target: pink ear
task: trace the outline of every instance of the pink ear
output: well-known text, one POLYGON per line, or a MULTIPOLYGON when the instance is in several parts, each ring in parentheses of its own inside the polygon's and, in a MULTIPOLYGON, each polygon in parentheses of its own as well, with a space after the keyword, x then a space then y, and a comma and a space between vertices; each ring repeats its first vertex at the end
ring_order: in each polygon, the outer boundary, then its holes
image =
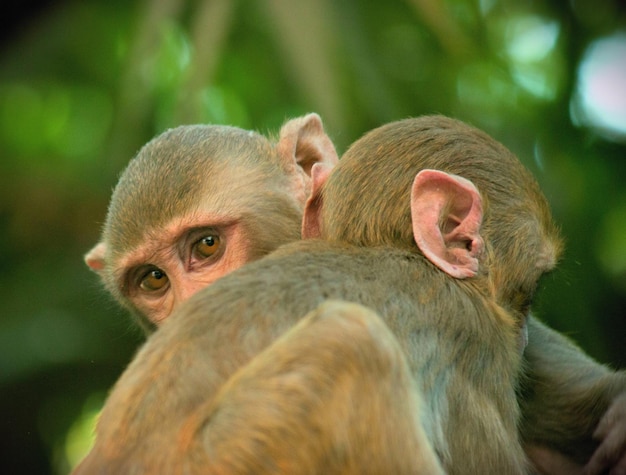
POLYGON ((482 201, 478 190, 469 180, 437 170, 423 170, 416 175, 411 192, 411 210, 414 239, 425 256, 439 268, 453 277, 461 279, 475 276, 479 268, 479 257, 485 245, 479 233, 482 220, 482 201))
POLYGON ((316 113, 309 113, 304 116, 287 121, 281 128, 278 144, 278 153, 289 168, 297 164, 310 177, 312 166, 316 163, 326 163, 334 166, 339 160, 334 145, 324 130, 321 118, 316 113))
POLYGON ((320 117, 313 112, 302 117, 290 120, 282 126, 276 149, 284 170, 290 178, 293 194, 303 205, 310 195, 312 167, 317 163, 327 164, 332 167, 337 163, 338 157, 334 145, 325 132, 320 117))
POLYGON ((89 251, 84 257, 85 262, 90 269, 96 272, 102 271, 105 265, 106 244, 104 242, 100 242, 89 251))
POLYGON ((319 238, 321 236, 320 223, 320 210, 322 203, 321 189, 335 165, 324 163, 315 163, 311 169, 312 185, 311 193, 306 202, 304 212, 302 226, 302 238, 305 239, 319 238))

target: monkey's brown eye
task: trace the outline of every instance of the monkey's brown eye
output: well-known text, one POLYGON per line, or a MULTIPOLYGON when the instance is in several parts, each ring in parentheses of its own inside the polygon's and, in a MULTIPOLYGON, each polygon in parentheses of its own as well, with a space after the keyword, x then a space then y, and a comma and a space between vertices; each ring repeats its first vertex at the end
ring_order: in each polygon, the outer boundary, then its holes
POLYGON ((210 257, 214 255, 220 248, 221 244, 219 236, 213 235, 209 235, 204 237, 195 243, 194 246, 193 252, 196 257, 200 259, 205 259, 210 257))
POLYGON ((165 273, 158 269, 153 269, 146 274, 141 280, 140 284, 140 288, 145 291, 150 292, 154 292, 162 289, 168 284, 169 280, 165 273))

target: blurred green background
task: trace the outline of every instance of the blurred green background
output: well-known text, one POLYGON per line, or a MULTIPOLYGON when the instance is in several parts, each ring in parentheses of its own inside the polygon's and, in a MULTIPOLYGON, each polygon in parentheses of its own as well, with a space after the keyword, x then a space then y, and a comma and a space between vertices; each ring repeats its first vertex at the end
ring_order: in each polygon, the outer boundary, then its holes
POLYGON ((311 111, 319 112, 340 152, 365 131, 395 119, 436 112, 458 117, 486 130, 518 154, 540 181, 568 243, 561 268, 543 282, 535 312, 546 322, 576 339, 590 355, 617 368, 626 368, 626 11, 622 0, 414 0, 381 2, 373 0, 225 0, 185 1, 69 0, 41 2, 25 1, 12 14, 3 13, 0 67, 0 386, 2 465, 13 473, 66 473, 84 452, 93 419, 107 392, 143 338, 82 263, 82 255, 97 241, 112 186, 123 167, 143 143, 166 128, 183 123, 208 122, 230 124, 274 134, 285 119, 311 111))

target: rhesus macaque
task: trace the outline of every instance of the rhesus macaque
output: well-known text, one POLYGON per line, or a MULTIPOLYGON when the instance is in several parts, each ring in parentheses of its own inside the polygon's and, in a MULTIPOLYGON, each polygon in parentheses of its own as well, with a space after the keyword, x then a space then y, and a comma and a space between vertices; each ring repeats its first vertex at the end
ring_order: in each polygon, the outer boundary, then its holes
POLYGON ((113 192, 101 240, 85 257, 86 263, 100 274, 107 289, 138 318, 148 332, 166 318, 183 300, 228 272, 270 252, 282 244, 299 239, 304 204, 310 193, 310 168, 322 159, 328 165, 335 165, 337 157, 333 144, 323 130, 319 115, 310 114, 285 123, 275 144, 257 133, 226 126, 183 126, 167 131, 146 144, 126 168, 113 192))
POLYGON ((85 472, 131 473, 156 470, 177 473, 271 473, 364 473, 378 461, 405 456, 403 469, 394 473, 438 473, 440 464, 449 473, 527 473, 528 467, 518 433, 520 408, 515 393, 523 388, 522 408, 552 415, 532 426, 525 412, 521 431, 525 443, 544 443, 553 448, 594 450, 590 435, 609 405, 625 389, 624 375, 609 372, 583 357, 573 345, 531 320, 528 381, 523 379, 524 371, 518 343, 538 277, 555 264, 560 243, 546 203, 532 177, 506 149, 481 132, 448 118, 428 117, 389 124, 370 133, 353 145, 330 176, 320 166, 313 166, 313 192, 304 218, 305 235, 324 238, 293 244, 218 281, 189 300, 144 346, 114 389, 102 413, 95 447, 79 469, 85 472), (554 387, 549 384, 554 347, 557 361, 568 370, 554 387), (367 310, 339 303, 318 306, 328 299, 348 300, 372 308, 380 317, 367 310), (588 369, 582 381, 570 371, 584 369, 588 369), (407 439, 414 450, 396 450, 407 439), (412 380, 406 383, 405 364, 412 380), (292 328, 308 312, 310 316, 292 328), (358 344, 350 344, 353 333, 358 344))

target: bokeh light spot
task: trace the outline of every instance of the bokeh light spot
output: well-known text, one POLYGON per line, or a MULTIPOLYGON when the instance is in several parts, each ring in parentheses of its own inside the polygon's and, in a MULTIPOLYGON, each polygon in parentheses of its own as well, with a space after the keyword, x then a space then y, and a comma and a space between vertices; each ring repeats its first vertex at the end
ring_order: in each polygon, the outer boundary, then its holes
POLYGON ((555 21, 532 15, 512 18, 508 23, 505 32, 505 53, 511 66, 511 73, 515 82, 527 92, 540 99, 549 100, 554 100, 559 90, 561 73, 561 65, 558 59, 556 47, 560 32, 560 25, 555 21))
POLYGON ((526 16, 518 18, 513 18, 510 23, 507 30, 507 52, 509 57, 516 62, 535 62, 544 59, 554 48, 560 32, 559 24, 555 21, 547 20, 543 18, 535 16, 526 16))
POLYGON ((85 402, 81 413, 68 430, 65 441, 65 455, 68 464, 71 468, 75 468, 78 464, 87 454, 94 444, 95 438, 95 429, 98 418, 105 399, 104 394, 98 392, 89 396, 85 402))
POLYGON ((577 89, 571 109, 572 120, 575 124, 587 126, 595 129, 606 138, 614 140, 626 140, 626 33, 620 33, 593 42, 586 50, 579 71, 577 89))

